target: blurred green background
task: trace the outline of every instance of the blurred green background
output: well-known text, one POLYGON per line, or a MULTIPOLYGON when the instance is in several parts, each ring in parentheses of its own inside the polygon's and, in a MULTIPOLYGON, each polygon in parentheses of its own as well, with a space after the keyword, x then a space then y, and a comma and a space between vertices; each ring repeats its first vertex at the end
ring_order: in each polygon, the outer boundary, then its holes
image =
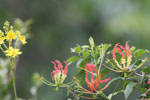
MULTIPOLYGON (((1 29, 4 22, 7 20, 11 22, 16 18, 19 18, 23 20, 32 19, 34 20, 34 22, 31 29, 32 35, 31 39, 26 42, 28 42, 22 49, 24 53, 21 55, 21 59, 19 63, 16 71, 17 83, 17 90, 18 96, 28 99, 30 96, 29 89, 32 84, 31 81, 31 77, 33 72, 37 72, 41 74, 47 78, 47 79, 51 80, 50 74, 53 68, 53 66, 50 61, 57 59, 61 61, 65 60, 72 55, 70 52, 70 48, 75 46, 77 44, 88 44, 88 39, 91 35, 95 40, 96 44, 104 43, 108 43, 112 44, 120 42, 124 44, 126 40, 131 40, 130 45, 134 45, 138 48, 148 49, 150 50, 149 42, 150 34, 150 0, 0 0, 0 21, 1 29)), ((45 85, 42 85, 39 91, 38 96, 39 100, 65 100, 70 97, 66 97, 66 90, 61 88, 59 92, 55 92, 53 87, 49 87, 45 85)), ((72 76, 76 74, 77 70, 73 64, 69 68, 69 74, 66 82, 71 80, 72 76)), ((130 100, 135 100, 134 92, 130 97, 130 100)), ((120 100, 117 96, 114 100, 120 100)))

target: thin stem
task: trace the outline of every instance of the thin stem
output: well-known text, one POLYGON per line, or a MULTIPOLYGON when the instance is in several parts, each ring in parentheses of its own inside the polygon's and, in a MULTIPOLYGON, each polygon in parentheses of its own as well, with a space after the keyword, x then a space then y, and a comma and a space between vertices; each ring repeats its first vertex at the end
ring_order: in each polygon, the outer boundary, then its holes
POLYGON ((144 100, 144 98, 150 90, 150 88, 148 89, 147 89, 146 93, 144 95, 141 100, 144 100))
POLYGON ((17 40, 15 42, 15 49, 17 47, 18 41, 18 37, 17 40))
POLYGON ((4 54, 5 54, 5 53, 4 49, 0 46, 0 48, 4 54))
POLYGON ((56 85, 52 83, 47 80, 43 77, 42 77, 39 79, 43 81, 41 82, 43 82, 48 85, 48 84, 52 86, 54 86, 56 85))
MULTIPOLYGON (((96 53, 95 55, 93 51, 94 60, 95 60, 96 69, 97 73, 96 71, 97 76, 98 77, 96 77, 98 81, 98 85, 101 91, 101 83, 99 82, 99 78, 100 68, 101 68, 104 57, 101 57, 100 61, 100 65, 98 69, 98 66, 96 53)), ((103 92, 102 90, 100 94, 100 95, 106 99, 106 100, 110 100, 109 99, 103 92)))
POLYGON ((8 49, 8 48, 4 42, 3 44, 6 49, 8 49))
POLYGON ((11 59, 11 63, 12 71, 12 76, 13 84, 14 92, 15 100, 19 100, 17 98, 16 88, 15 79, 15 59, 11 59))
POLYGON ((94 93, 92 96, 93 100, 97 99, 96 98, 96 95, 94 93))
POLYGON ((103 97, 107 100, 110 100, 103 92, 102 90, 101 93, 100 93, 102 97, 103 97))
POLYGON ((110 100, 111 100, 114 95, 115 92, 119 85, 121 81, 119 79, 119 81, 116 86, 115 89, 114 89, 110 100))

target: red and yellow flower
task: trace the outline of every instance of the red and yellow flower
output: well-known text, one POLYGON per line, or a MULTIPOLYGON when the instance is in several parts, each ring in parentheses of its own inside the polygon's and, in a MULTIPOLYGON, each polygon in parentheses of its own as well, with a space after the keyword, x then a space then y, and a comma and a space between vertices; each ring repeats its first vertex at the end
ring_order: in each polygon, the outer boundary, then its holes
POLYGON ((128 42, 129 42, 131 41, 127 41, 125 45, 125 46, 124 48, 121 44, 120 46, 118 42, 116 45, 115 45, 112 53, 113 59, 114 60, 116 64, 119 69, 125 72, 127 72, 131 63, 132 59, 132 57, 131 52, 129 48, 130 48, 128 44, 128 42), (116 51, 120 51, 119 52, 121 56, 121 63, 118 62, 116 58, 116 51))
MULTIPOLYGON (((102 81, 101 78, 100 72, 98 75, 98 80, 97 77, 94 77, 94 73, 95 75, 97 71, 96 70, 96 66, 92 64, 87 64, 85 67, 85 73, 86 75, 85 80, 90 90, 91 91, 85 91, 91 93, 95 93, 99 90, 97 90, 98 88, 98 84, 101 83, 101 84, 105 83, 111 79, 109 78, 108 78, 102 81), (91 76, 91 80, 89 82, 89 78, 88 74, 90 71, 91 76)), ((107 88, 105 87, 100 90, 102 91, 106 89, 107 88)))
POLYGON ((66 62, 64 60, 65 66, 64 70, 63 67, 63 66, 61 62, 57 60, 54 62, 52 60, 52 62, 54 65, 54 69, 51 74, 52 78, 52 81, 54 79, 55 80, 55 84, 56 84, 59 85, 57 84, 62 84, 67 76, 68 68, 68 66, 66 62), (56 62, 56 63, 55 64, 55 62, 56 62), (56 64, 57 64, 57 65, 56 66, 56 64))

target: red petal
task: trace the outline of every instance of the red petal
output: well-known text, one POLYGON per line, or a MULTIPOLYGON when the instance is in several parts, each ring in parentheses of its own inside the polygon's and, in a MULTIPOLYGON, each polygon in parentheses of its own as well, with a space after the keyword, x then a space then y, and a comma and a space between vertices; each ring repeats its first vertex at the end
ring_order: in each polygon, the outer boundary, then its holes
POLYGON ((121 50, 120 48, 116 48, 120 53, 122 57, 123 60, 125 56, 124 54, 121 50))
POLYGON ((118 42, 114 47, 112 54, 114 61, 116 58, 116 54, 115 56, 116 51, 115 53, 117 47, 119 44, 118 42))
POLYGON ((62 69, 63 67, 60 61, 59 60, 55 60, 55 62, 56 62, 59 69, 62 69))
POLYGON ((54 64, 54 69, 57 70, 59 69, 57 68, 55 62, 51 61, 53 62, 50 62, 54 64))
POLYGON ((87 64, 85 67, 85 72, 86 76, 85 79, 87 83, 87 84, 91 91, 95 91, 96 90, 98 86, 98 82, 96 78, 96 80, 94 80, 94 75, 93 71, 95 71, 96 74, 96 66, 92 64, 87 64), (87 71, 88 69, 91 73, 91 82, 89 82, 88 75, 88 71, 87 71))
POLYGON ((68 69, 68 65, 64 60, 65 66, 65 68, 63 73, 66 75, 67 75, 68 69))
POLYGON ((129 56, 125 48, 121 45, 118 46, 124 51, 128 58, 128 56, 129 56))
POLYGON ((103 83, 101 84, 105 83, 110 80, 110 78, 106 78, 108 79, 104 79, 102 82, 100 79, 100 83, 103 83))
POLYGON ((128 41, 126 41, 125 47, 129 54, 130 56, 131 54, 131 53, 129 49, 130 48, 128 44, 128 42, 130 42, 130 40, 128 41))

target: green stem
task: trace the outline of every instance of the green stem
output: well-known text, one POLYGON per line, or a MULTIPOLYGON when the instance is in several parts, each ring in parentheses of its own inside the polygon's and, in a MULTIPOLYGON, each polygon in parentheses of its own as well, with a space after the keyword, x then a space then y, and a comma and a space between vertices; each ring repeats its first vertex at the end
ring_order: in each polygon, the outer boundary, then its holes
POLYGON ((110 99, 101 91, 101 93, 100 93, 102 97, 103 97, 107 100, 112 100, 110 99))
POLYGON ((96 95, 94 93, 92 96, 93 100, 97 99, 96 98, 96 95))
POLYGON ((15 64, 15 60, 14 59, 10 59, 13 60, 11 62, 12 72, 12 76, 13 84, 14 92, 15 100, 19 100, 17 98, 16 86, 15 81, 15 66, 16 68, 15 64))
MULTIPOLYGON (((98 66, 96 53, 95 55, 93 50, 93 56, 95 61, 96 69, 97 73, 96 71, 97 76, 96 77, 98 81, 98 86, 100 90, 101 90, 101 83, 99 81, 99 74, 100 70, 104 57, 101 57, 100 61, 100 65, 98 69, 98 66)), ((109 100, 107 96, 106 96, 102 91, 101 92, 100 95, 106 99, 107 100, 109 100)))
POLYGON ((115 89, 114 89, 111 97, 110 100, 112 100, 112 96, 113 97, 115 92, 119 85, 121 81, 119 79, 119 81, 116 86, 115 89))
POLYGON ((127 78, 127 73, 125 71, 124 75, 125 81, 127 78))

